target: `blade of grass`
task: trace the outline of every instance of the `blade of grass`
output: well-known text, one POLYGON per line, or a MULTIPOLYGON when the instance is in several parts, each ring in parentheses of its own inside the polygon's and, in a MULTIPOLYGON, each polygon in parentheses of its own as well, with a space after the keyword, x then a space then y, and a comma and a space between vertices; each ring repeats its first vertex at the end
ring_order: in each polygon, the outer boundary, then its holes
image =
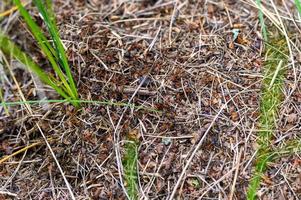
POLYGON ((93 104, 106 105, 113 106, 128 107, 137 109, 141 109, 146 110, 152 112, 158 113, 162 113, 162 111, 156 109, 150 108, 143 106, 136 106, 135 104, 131 104, 119 102, 103 101, 85 100, 60 100, 54 99, 52 100, 30 100, 26 101, 4 102, 0 102, 0 106, 14 106, 26 104, 34 104, 53 103, 68 103, 66 102, 75 103, 80 103, 93 104))
MULTIPOLYGON (((30 30, 37 41, 39 46, 43 52, 47 57, 54 69, 58 74, 58 75, 62 81, 65 79, 62 72, 56 63, 56 61, 58 57, 57 53, 55 50, 48 41, 46 37, 44 35, 40 28, 34 21, 23 5, 21 4, 20 0, 14 0, 15 5, 17 6, 20 13, 24 19, 30 30)), ((68 85, 67 83, 66 81, 66 85, 68 85)))
POLYGON ((262 11, 261 0, 256 0, 256 4, 258 5, 259 9, 259 13, 258 15, 260 23, 262 30, 264 40, 267 41, 268 39, 266 27, 264 21, 263 13, 262 11))
POLYGON ((13 0, 17 8, 25 20, 35 38, 36 38, 39 44, 46 44, 44 45, 48 48, 52 55, 58 58, 58 56, 56 52, 52 47, 38 25, 35 23, 25 8, 25 7, 20 0, 13 0))
POLYGON ((50 20, 51 20, 53 24, 56 24, 55 15, 54 14, 52 0, 45 0, 45 4, 46 8, 48 11, 50 16, 50 20))
POLYGON ((300 0, 295 0, 295 4, 297 9, 301 16, 301 4, 300 0))
POLYGON ((14 0, 15 5, 19 7, 18 8, 26 23, 30 29, 35 38, 38 42, 39 46, 48 59, 52 66, 54 70, 57 74, 62 82, 65 88, 65 92, 73 99, 76 99, 76 97, 72 91, 66 79, 64 74, 59 66, 56 61, 56 57, 59 57, 56 51, 52 47, 42 32, 40 28, 34 21, 23 5, 21 4, 20 0, 14 0))
MULTIPOLYGON (((63 58, 63 62, 66 67, 66 63, 68 64, 65 54, 64 49, 58 51, 57 52, 58 48, 54 49, 47 40, 39 26, 37 25, 28 12, 21 3, 20 0, 14 0, 15 5, 18 6, 20 13, 24 19, 30 30, 38 42, 39 46, 51 64, 52 67, 58 76, 63 85, 59 84, 58 85, 69 97, 66 99, 77 99, 78 97, 77 91, 69 68, 65 70, 67 74, 67 78, 66 79, 65 75, 60 66, 61 59, 63 58)), ((57 34, 56 36, 58 37, 53 38, 54 42, 60 41, 60 40, 57 34)), ((76 103, 72 103, 77 107, 79 107, 80 106, 76 103)), ((50 32, 51 36, 54 33, 50 32)), ((46 23, 48 27, 48 25, 50 23, 46 23)))
POLYGON ((59 58, 59 61, 66 73, 74 95, 77 99, 78 96, 77 91, 71 72, 67 59, 65 52, 65 50, 59 36, 58 30, 54 22, 54 14, 51 9, 46 9, 45 3, 48 7, 52 8, 51 3, 49 0, 43 3, 42 0, 34 0, 34 2, 43 18, 44 21, 53 40, 55 49, 58 54, 59 58))
POLYGON ((44 70, 39 67, 27 54, 20 50, 20 48, 11 41, 8 37, 1 33, 0 34, 0 50, 9 56, 16 59, 23 64, 31 71, 35 73, 42 81, 50 86, 62 96, 67 99, 70 99, 68 95, 59 87, 58 88, 59 83, 55 82, 55 78, 48 74, 44 72, 44 70))

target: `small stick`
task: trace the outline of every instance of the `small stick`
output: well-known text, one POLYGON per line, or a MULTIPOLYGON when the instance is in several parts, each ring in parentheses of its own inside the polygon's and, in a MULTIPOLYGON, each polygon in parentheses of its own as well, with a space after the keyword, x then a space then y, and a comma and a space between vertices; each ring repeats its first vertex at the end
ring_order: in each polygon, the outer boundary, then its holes
POLYGON ((19 150, 7 156, 5 156, 0 160, 0 164, 4 163, 6 161, 10 158, 15 156, 25 151, 38 145, 42 144, 42 142, 37 142, 35 143, 34 143, 19 150))
POLYGON ((38 123, 36 124, 41 134, 44 139, 47 146, 56 164, 62 176, 68 190, 72 200, 76 200, 76 199, 72 191, 70 184, 66 178, 66 177, 63 170, 62 169, 52 149, 48 141, 47 140, 47 139, 40 127, 38 123))
POLYGON ((233 182, 231 189, 230 196, 229 195, 229 200, 232 200, 233 198, 234 193, 235 189, 235 187, 236 183, 239 170, 240 165, 240 161, 242 153, 243 148, 241 148, 239 153, 236 159, 237 159, 236 162, 237 162, 236 164, 236 168, 234 177, 233 182))
POLYGON ((157 94, 157 93, 156 91, 152 91, 145 89, 139 89, 137 92, 135 88, 124 88, 123 91, 124 93, 128 93, 132 94, 136 92, 138 95, 153 96, 157 94))

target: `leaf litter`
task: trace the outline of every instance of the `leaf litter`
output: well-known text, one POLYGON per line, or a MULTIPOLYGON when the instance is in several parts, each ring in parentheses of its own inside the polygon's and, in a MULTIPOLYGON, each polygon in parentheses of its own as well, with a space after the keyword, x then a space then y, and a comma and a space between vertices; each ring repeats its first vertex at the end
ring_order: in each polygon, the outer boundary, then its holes
MULTIPOLYGON (((124 145, 129 133, 136 129, 139 137, 137 168, 138 172, 137 192, 138 198, 159 199, 168 199, 187 160, 223 104, 228 103, 218 117, 190 164, 176 193, 178 199, 189 199, 228 198, 234 185, 233 199, 244 199, 252 171, 252 164, 258 130, 259 105, 263 68, 261 53, 263 46, 260 35, 256 9, 245 3, 238 1, 180 1, 176 4, 169 1, 138 1, 132 2, 110 1, 83 1, 77 0, 68 2, 55 0, 55 11, 62 40, 67 49, 67 53, 72 72, 78 85, 78 92, 81 99, 86 99, 127 103, 132 97, 132 103, 160 110, 161 114, 133 108, 125 110, 121 107, 88 104, 78 111, 68 104, 53 103, 47 111, 36 105, 31 105, 33 115, 29 115, 23 106, 9 107, 9 117, 1 110, 0 118, 1 156, 5 156, 23 147, 36 142, 43 142, 35 124, 38 123, 46 136, 56 139, 51 146, 68 180, 77 199, 125 199, 126 195, 120 180, 118 165, 124 164, 117 161, 114 148, 118 145, 124 156, 124 145), (116 141, 113 132, 117 132, 120 140, 116 141), (240 29, 238 34, 232 34, 235 29, 240 29), (116 125, 123 114, 120 126, 116 125), (234 178, 237 167, 239 176, 234 178), (236 159, 241 151, 241 158, 236 159)), ((58 199, 69 198, 67 189, 50 153, 45 145, 40 145, 27 150, 23 159, 24 154, 15 156, 0 166, 1 180, 0 197, 5 199, 16 196, 22 199, 58 199)), ((260 192, 262 200, 283 196, 293 199, 301 193, 298 185, 300 166, 297 160, 297 153, 277 160, 267 172, 260 192)), ((300 87, 298 87, 289 100, 280 109, 281 114, 275 135, 275 141, 279 144, 285 143, 284 137, 289 139, 298 137, 300 110, 300 87)), ((0 22, 2 27, 7 26, 9 35, 46 69, 50 70, 49 65, 36 49, 33 40, 24 28, 24 22, 15 14, 0 22)), ((24 70, 19 77, 17 70, 13 70, 27 100, 37 100, 35 84, 28 78, 30 74, 24 70)), ((10 91, 4 101, 16 101, 20 99, 10 77, 3 85, 3 93, 10 91)), ((289 90, 293 82, 294 73, 288 69, 285 90, 289 90)), ((49 99, 59 98, 54 92, 45 87, 46 94, 49 99)), ((33 17, 39 22, 41 20, 36 11, 29 5, 33 17)))

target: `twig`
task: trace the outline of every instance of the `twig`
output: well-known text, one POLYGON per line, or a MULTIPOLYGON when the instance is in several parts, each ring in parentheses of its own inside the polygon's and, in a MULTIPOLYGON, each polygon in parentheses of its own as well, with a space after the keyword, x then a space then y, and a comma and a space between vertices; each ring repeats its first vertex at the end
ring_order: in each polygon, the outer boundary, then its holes
POLYGON ((230 200, 234 199, 233 198, 234 193, 235 189, 235 187, 236 183, 239 170, 240 165, 240 161, 242 153, 243 148, 241 148, 239 153, 236 159, 236 168, 234 177, 232 185, 230 194, 229 199, 230 200))
POLYGON ((42 136, 43 137, 48 148, 51 153, 52 156, 55 161, 58 168, 63 178, 68 190, 72 200, 76 200, 76 199, 73 193, 70 185, 58 161, 49 143, 48 142, 46 137, 45 136, 38 123, 36 124, 42 136))
POLYGON ((178 179, 178 180, 175 185, 171 194, 168 199, 169 200, 173 200, 179 186, 189 166, 192 161, 192 160, 199 149, 203 143, 207 135, 215 123, 219 116, 226 107, 227 103, 225 103, 221 108, 217 114, 216 114, 214 118, 211 122, 209 126, 201 139, 198 143, 194 148, 194 150, 186 163, 178 179))

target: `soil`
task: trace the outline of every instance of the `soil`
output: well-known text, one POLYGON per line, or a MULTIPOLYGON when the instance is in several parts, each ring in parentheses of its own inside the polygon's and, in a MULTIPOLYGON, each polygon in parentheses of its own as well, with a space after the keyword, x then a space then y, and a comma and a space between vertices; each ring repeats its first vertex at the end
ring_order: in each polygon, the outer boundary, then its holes
MULTIPOLYGON (((139 199, 168 199, 193 151, 201 141, 201 145, 188 167, 175 195, 174 199, 229 199, 233 191, 233 199, 246 199, 246 192, 253 170, 258 130, 261 85, 264 72, 263 61, 263 45, 257 9, 245 2, 232 0, 218 1, 193 0, 179 1, 145 0, 138 1, 80 0, 70 1, 54 0, 59 29, 78 88, 80 99, 129 103, 156 110, 107 105, 83 104, 79 110, 68 104, 54 103, 43 105, 30 105, 30 111, 25 105, 9 107, 9 116, 0 106, 0 157, 11 154, 31 144, 40 143, 0 164, 0 199, 71 199, 63 177, 49 149, 45 144, 41 132, 47 137, 52 150, 71 187, 76 199, 126 199, 121 183, 119 154, 124 155, 124 144, 128 135, 134 132, 139 141, 139 199), (239 30, 238 38, 234 39, 236 29, 239 30)), ((260 199, 301 199, 301 168, 300 155, 295 153, 271 163, 262 183, 259 195, 260 199)), ((298 87, 279 109, 280 116, 275 133, 275 144, 280 145, 290 138, 297 138, 300 131, 301 85, 299 80, 298 87)), ((22 20, 16 12, 1 22, 10 36, 46 70, 51 72, 49 65, 40 52, 22 20)), ((18 67, 12 67, 14 75, 26 99, 35 101, 45 95, 48 99, 60 99, 58 95, 48 87, 37 84, 28 71, 18 67)), ((21 99, 12 77, 8 76, 8 82, 3 85, 7 101, 17 101, 21 99)), ((295 81, 293 71, 288 71, 285 91, 289 91, 295 81)), ((26 6, 43 27, 41 19, 32 5, 26 6)), ((296 74, 300 77, 300 64, 298 60, 296 74)), ((299 41, 296 35, 293 41, 299 41)))

